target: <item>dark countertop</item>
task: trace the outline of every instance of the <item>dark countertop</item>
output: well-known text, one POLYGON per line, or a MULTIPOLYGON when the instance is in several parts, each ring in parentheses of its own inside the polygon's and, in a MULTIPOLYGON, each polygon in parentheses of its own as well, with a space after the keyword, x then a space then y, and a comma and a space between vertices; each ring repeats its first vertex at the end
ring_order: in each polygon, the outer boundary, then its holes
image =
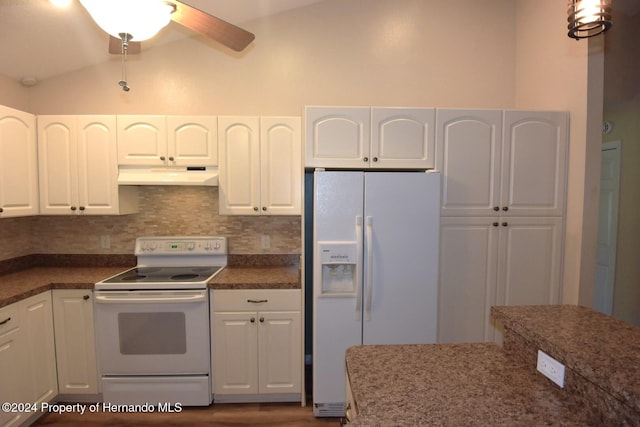
POLYGON ((0 276, 0 307, 10 304, 51 289, 92 289, 95 283, 103 279, 116 274, 128 268, 126 265, 119 267, 35 267, 0 276))
POLYGON ((215 276, 209 283, 209 288, 216 289, 301 289, 300 272, 298 266, 293 266, 258 266, 254 267, 236 266, 228 266, 215 276))
MULTIPOLYGON (((45 266, 26 268, 21 270, 0 275, 0 307, 10 304, 51 289, 92 289, 95 283, 132 267, 133 265, 88 267, 82 267, 74 265, 58 267, 45 266)), ((242 264, 238 266, 228 266, 224 269, 209 282, 209 288, 216 289, 300 289, 301 285, 298 265, 274 266, 249 266, 242 264)))
MULTIPOLYGON (((640 328, 585 307, 570 305, 538 306, 492 307, 492 316, 514 332, 534 343, 536 347, 557 359, 569 369, 605 391, 633 411, 640 414, 640 328)), ((533 354, 524 357, 532 359, 533 354)))
POLYGON ((353 426, 366 426, 470 425, 479 426, 539 426, 543 425, 566 426, 589 425, 589 419, 574 407, 574 403, 558 390, 549 386, 547 379, 528 370, 505 355, 500 347, 492 343, 472 344, 445 344, 389 345, 355 346, 346 351, 347 369, 358 413, 353 426))

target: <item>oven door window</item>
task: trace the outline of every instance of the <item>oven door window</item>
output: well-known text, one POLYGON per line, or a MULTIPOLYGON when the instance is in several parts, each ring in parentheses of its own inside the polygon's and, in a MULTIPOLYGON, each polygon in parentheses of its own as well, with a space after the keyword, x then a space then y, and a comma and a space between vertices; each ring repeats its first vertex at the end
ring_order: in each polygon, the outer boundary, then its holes
POLYGON ((187 350, 187 340, 185 312, 162 312, 148 313, 124 312, 118 314, 118 321, 120 353, 124 355, 170 355, 185 354, 187 350))

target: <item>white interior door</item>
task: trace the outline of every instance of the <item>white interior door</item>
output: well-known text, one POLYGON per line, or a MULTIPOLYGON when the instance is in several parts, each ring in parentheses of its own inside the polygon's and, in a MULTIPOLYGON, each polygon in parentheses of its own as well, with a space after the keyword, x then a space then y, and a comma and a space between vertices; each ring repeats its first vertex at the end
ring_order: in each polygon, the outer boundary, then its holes
POLYGON ((596 266, 596 278, 593 308, 611 316, 613 309, 613 297, 615 278, 615 269, 619 196, 619 190, 621 141, 603 143, 601 161, 601 183, 598 228, 598 246, 596 266))

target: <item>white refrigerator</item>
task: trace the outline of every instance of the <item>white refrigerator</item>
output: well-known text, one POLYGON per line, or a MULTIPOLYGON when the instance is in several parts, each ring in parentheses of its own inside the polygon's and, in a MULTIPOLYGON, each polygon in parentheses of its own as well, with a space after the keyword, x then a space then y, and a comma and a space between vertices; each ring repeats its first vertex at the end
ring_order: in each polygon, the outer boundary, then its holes
POLYGON ((345 351, 352 346, 364 344, 390 344, 433 343, 437 340, 438 274, 440 189, 440 174, 436 172, 374 172, 352 171, 316 171, 314 175, 313 220, 313 401, 315 416, 343 416, 345 400, 345 351))

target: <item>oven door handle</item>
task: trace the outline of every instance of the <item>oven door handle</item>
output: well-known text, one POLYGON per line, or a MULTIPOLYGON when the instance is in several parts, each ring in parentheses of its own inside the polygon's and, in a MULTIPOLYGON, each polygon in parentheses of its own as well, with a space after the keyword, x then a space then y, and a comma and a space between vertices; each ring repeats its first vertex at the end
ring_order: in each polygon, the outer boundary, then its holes
POLYGON ((169 295, 155 295, 151 296, 132 295, 128 296, 124 295, 106 295, 102 294, 95 297, 95 302, 102 304, 136 303, 137 304, 144 303, 142 304, 153 303, 155 304, 160 303, 193 303, 206 301, 206 293, 197 293, 195 294, 169 295))

